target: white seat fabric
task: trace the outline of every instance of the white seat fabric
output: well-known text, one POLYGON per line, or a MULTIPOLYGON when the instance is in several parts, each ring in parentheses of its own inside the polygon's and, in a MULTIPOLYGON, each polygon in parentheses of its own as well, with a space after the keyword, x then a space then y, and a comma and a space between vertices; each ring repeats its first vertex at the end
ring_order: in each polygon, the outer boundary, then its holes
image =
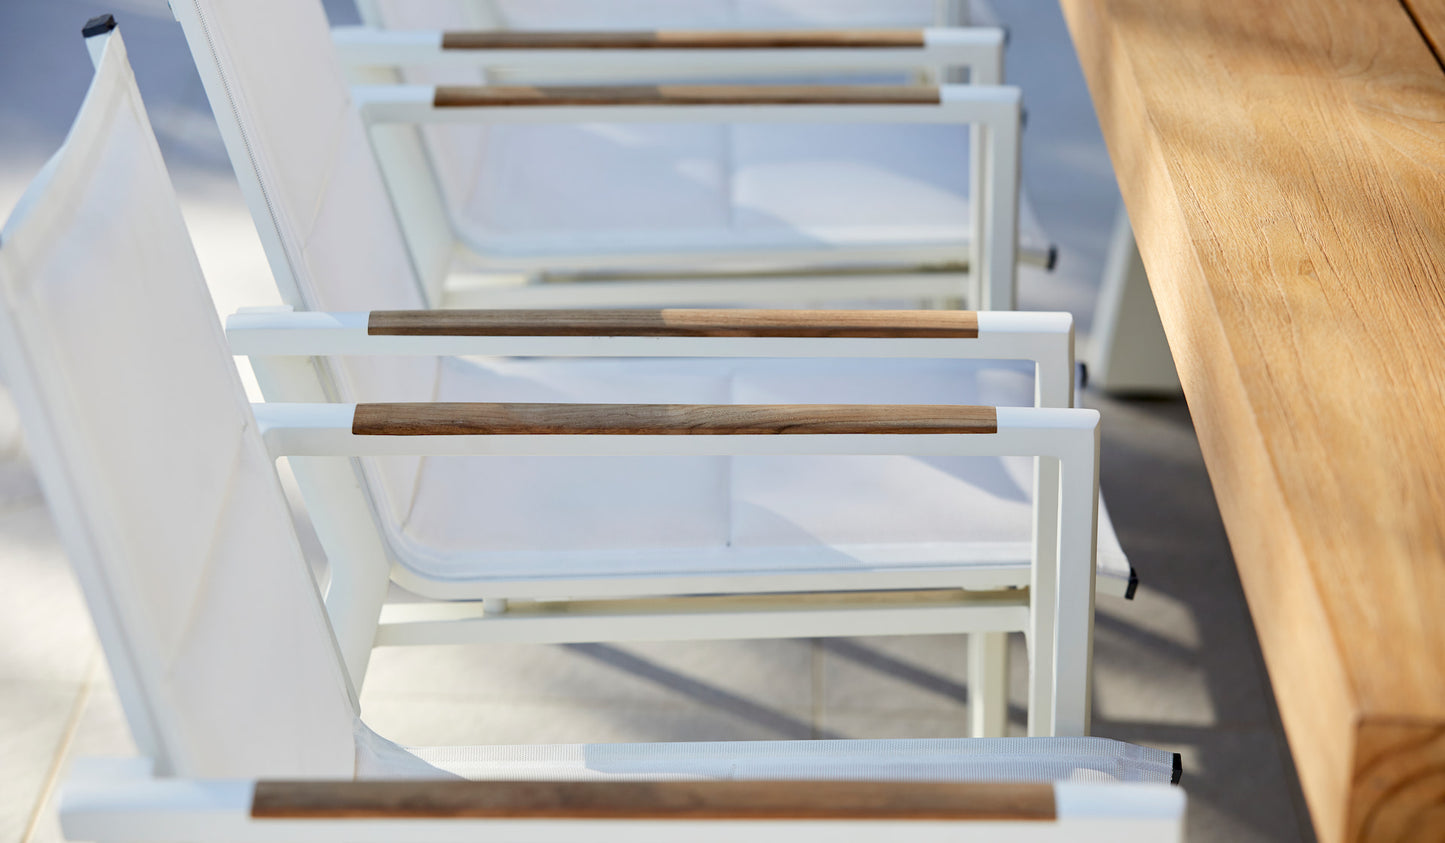
MULTIPOLYGON (((408 750, 412 755, 439 769, 471 780, 789 780, 990 781, 1003 782, 1050 781, 1170 783, 1176 770, 1174 754, 1102 738, 1013 738, 1003 739, 816 740, 458 747, 408 750)), ((359 777, 383 778, 409 768, 409 759, 363 756, 359 777)))
MULTIPOLYGON (((1027 458, 793 457, 652 458, 432 457, 422 461, 411 499, 394 506, 401 513, 402 565, 425 579, 449 583, 547 579, 573 580, 624 575, 655 577, 877 570, 881 564, 903 567, 955 566, 970 559, 1029 561, 1033 461, 1027 458), (606 566, 598 565, 598 553, 614 552, 606 566), (789 563, 780 569, 778 552, 784 552, 789 563)), ((1033 378, 1025 368, 955 360, 633 360, 505 359, 443 362, 437 401, 692 403, 941 403, 1022 406, 1033 403, 1033 378)), ((1122 595, 1131 570, 1106 519, 1100 519, 1099 589, 1122 595)))
MULTIPOLYGON (((686 251, 749 251, 797 248, 927 248, 932 259, 966 260, 971 211, 968 195, 969 127, 932 125, 766 125, 578 124, 427 127, 425 134, 460 235, 479 255, 503 258, 542 254, 647 253, 663 249, 686 251)), ((1023 201, 1019 231, 1022 247, 1045 250, 1048 239, 1023 201)))

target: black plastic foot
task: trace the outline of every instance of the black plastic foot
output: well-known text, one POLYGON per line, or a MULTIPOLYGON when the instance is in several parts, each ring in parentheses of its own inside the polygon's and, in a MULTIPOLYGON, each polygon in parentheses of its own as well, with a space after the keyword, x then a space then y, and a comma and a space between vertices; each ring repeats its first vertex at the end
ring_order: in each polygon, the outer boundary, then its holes
POLYGON ((84 38, 88 38, 108 33, 116 28, 117 24, 112 14, 106 13, 91 18, 83 25, 82 34, 84 38))

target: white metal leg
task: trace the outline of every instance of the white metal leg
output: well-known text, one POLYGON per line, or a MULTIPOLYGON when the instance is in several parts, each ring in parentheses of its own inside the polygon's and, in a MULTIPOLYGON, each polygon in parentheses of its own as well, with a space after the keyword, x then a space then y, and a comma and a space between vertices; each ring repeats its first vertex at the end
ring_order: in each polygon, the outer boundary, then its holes
POLYGON ((1002 737, 1006 735, 1008 676, 1007 664, 1008 638, 1006 633, 993 632, 968 635, 968 671, 967 680, 971 737, 1002 737))
POLYGON ((1089 731, 1092 656, 1095 603, 1095 562, 1097 533, 1098 457, 1099 430, 1095 427, 1090 461, 1079 457, 1061 462, 1061 513, 1059 521, 1059 545, 1056 588, 1056 612, 1051 613, 1035 597, 1034 616, 1052 615, 1057 618, 1054 630, 1054 685, 1051 712, 1055 735, 1088 735, 1089 731), (1093 506, 1078 506, 1079 500, 1089 500, 1092 494, 1093 506))
POLYGON ((972 251, 969 270, 979 282, 978 308, 989 310, 1012 310, 1016 308, 1015 282, 1018 253, 1018 214, 1020 141, 1018 103, 1014 101, 1012 119, 989 121, 977 127, 976 133, 982 137, 981 162, 975 161, 971 167, 982 170, 985 176, 978 188, 971 188, 973 207, 984 211, 974 213, 972 251))
MULTIPOLYGON (((331 579, 325 591, 324 605, 355 693, 359 693, 365 676, 389 582, 390 559, 365 492, 358 465, 351 459, 288 457, 297 479, 312 524, 329 558, 331 579)), ((276 400, 327 401, 325 386, 310 357, 251 357, 251 363, 264 393, 276 400)))
POLYGON ((1121 205, 1116 217, 1097 306, 1091 347, 1090 372, 1092 382, 1108 393, 1179 394, 1179 380, 1127 214, 1121 205))

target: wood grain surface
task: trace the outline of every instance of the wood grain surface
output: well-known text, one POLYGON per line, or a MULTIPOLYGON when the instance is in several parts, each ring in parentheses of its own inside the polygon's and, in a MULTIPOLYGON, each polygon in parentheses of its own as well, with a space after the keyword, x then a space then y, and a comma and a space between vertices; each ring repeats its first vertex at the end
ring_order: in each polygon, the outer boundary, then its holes
POLYGON ((700 85, 478 86, 436 86, 433 104, 439 108, 462 107, 647 106, 748 105, 884 105, 939 104, 939 90, 934 86, 893 85, 700 85))
POLYGON ((470 50, 555 49, 616 50, 679 49, 817 49, 920 48, 924 46, 924 31, 917 29, 860 29, 854 30, 662 31, 461 31, 443 32, 442 49, 470 50))
POLYGON ((965 311, 842 311, 711 309, 665 309, 661 310, 474 310, 372 311, 368 317, 368 333, 372 335, 455 336, 637 336, 660 337, 842 337, 869 338, 977 338, 978 314, 965 311))
POLYGON ((998 432, 995 408, 954 405, 709 405, 530 403, 395 403, 357 405, 351 431, 357 435, 798 435, 827 434, 969 434, 998 432))
POLYGON ((256 784, 251 816, 268 819, 345 818, 411 818, 761 820, 843 819, 860 820, 984 820, 1053 821, 1056 815, 1052 784, 998 783, 751 781, 603 782, 464 781, 301 782, 261 781, 256 784))
POLYGON ((1445 569, 1445 280, 1440 269, 1445 240, 1445 74, 1400 0, 1096 0, 1062 0, 1186 394, 1317 833, 1325 841, 1381 839, 1387 829, 1404 839, 1444 839, 1439 782, 1445 751, 1445 569))
POLYGON ((1445 3, 1440 0, 1401 0, 1401 4, 1417 28, 1425 38, 1442 69, 1445 70, 1445 3))

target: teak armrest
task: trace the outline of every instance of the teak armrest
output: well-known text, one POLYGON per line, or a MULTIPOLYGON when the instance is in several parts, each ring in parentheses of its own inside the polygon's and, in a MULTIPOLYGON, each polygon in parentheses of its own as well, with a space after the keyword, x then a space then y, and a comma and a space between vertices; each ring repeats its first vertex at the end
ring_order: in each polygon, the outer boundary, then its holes
POLYGON ((478 85, 452 86, 442 85, 435 88, 433 105, 439 108, 485 107, 640 106, 760 105, 936 105, 943 101, 937 86, 846 85, 636 85, 490 86, 478 85))
POLYGON ((644 31, 618 32, 382 30, 363 26, 334 27, 333 39, 340 62, 351 67, 451 66, 484 69, 503 74, 490 81, 516 84, 574 80, 590 83, 695 78, 718 79, 741 73, 750 76, 797 73, 843 73, 881 71, 911 71, 949 67, 968 68, 971 84, 996 85, 1002 81, 1005 33, 997 27, 933 27, 921 29, 853 29, 814 31, 644 31))
POLYGON ((629 435, 648 436, 689 435, 944 434, 997 433, 996 408, 952 405, 703 405, 536 403, 394 403, 356 405, 351 433, 365 436, 512 435, 629 435))
POLYGON ((381 781, 377 782, 259 781, 255 787, 250 816, 260 819, 444 819, 448 818, 541 819, 756 820, 936 820, 1055 821, 1055 791, 1049 783, 968 783, 833 781, 756 782, 752 781, 667 781, 663 782, 591 781, 381 781))
POLYGON ((664 309, 660 310, 469 310, 371 311, 366 328, 368 335, 439 336, 611 336, 654 337, 841 337, 868 338, 978 338, 979 322, 977 313, 954 311, 859 311, 664 309))
POLYGON ((925 35, 923 29, 857 29, 859 30, 774 31, 454 31, 442 33, 441 47, 450 50, 547 50, 570 49, 606 50, 693 49, 793 49, 870 48, 921 48, 925 46, 925 35))

